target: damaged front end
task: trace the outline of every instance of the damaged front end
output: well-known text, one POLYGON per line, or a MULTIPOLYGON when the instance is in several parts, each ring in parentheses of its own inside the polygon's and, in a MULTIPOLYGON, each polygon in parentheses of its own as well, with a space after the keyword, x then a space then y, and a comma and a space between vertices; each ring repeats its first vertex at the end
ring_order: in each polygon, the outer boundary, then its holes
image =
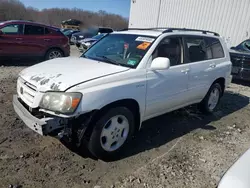
POLYGON ((90 136, 92 129, 91 123, 96 113, 96 111, 92 111, 92 112, 87 113, 74 118, 69 119, 68 122, 60 132, 59 133, 58 132, 56 137, 61 140, 68 143, 74 143, 76 147, 79 147, 81 144, 83 140, 83 139, 88 140, 90 136))
POLYGON ((17 95, 13 95, 13 106, 15 111, 22 121, 31 129, 41 135, 46 136, 52 136, 64 141, 70 142, 76 144, 76 146, 80 146, 84 137, 87 136, 87 131, 89 127, 91 121, 96 111, 91 112, 75 117, 66 118, 54 116, 48 114, 40 111, 37 109, 32 109, 27 106, 17 95))

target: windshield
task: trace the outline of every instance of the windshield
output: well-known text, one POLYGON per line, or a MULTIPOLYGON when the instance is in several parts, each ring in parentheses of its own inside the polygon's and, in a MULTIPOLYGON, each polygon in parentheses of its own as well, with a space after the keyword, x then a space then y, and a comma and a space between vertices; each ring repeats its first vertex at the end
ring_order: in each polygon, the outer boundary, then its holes
POLYGON ((70 34, 75 31, 72 30, 69 30, 62 32, 66 35, 70 34))
POLYGON ((154 41, 156 37, 148 36, 137 35, 125 34, 110 34, 100 40, 92 46, 89 50, 84 53, 81 57, 97 60, 102 61, 108 63, 115 64, 123 66, 131 67, 132 68, 136 68, 154 41))

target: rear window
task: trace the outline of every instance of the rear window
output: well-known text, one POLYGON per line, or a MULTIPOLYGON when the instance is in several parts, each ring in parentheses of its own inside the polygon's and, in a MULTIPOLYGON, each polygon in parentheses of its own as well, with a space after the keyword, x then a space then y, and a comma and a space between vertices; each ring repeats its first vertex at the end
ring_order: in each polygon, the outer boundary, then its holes
POLYGON ((44 35, 44 27, 31 25, 25 25, 24 34, 27 35, 44 35))

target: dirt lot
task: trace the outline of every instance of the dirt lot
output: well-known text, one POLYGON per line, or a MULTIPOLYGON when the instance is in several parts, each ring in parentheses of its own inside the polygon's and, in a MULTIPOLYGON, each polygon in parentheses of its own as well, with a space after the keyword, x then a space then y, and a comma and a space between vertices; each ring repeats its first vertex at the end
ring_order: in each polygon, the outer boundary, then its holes
MULTIPOLYGON (((57 140, 53 138, 40 136, 29 129, 17 118, 12 107, 12 94, 15 93, 16 80, 18 72, 22 70, 26 66, 5 66, 0 68, 0 187, 7 187, 11 185, 19 185, 32 188, 47 187, 59 188, 70 187, 93 187, 99 188, 110 187, 148 187, 153 188, 174 187, 178 188, 182 187, 199 188, 211 187, 215 188, 224 172, 228 169, 239 156, 249 148, 250 142, 250 108, 249 103, 250 91, 250 87, 236 84, 231 84, 222 100, 217 112, 213 115, 207 116, 197 113, 196 108, 192 107, 179 110, 145 122, 143 128, 127 146, 121 156, 120 160, 108 163, 101 161, 96 161, 87 157, 83 157, 78 155, 63 145, 57 140)), ((73 55, 79 55, 75 50, 73 55)))

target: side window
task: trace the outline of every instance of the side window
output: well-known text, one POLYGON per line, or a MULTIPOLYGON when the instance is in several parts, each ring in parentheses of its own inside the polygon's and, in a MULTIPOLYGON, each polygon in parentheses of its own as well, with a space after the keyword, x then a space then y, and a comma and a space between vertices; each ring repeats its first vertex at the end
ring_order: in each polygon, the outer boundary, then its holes
POLYGON ((157 57, 164 57, 169 58, 170 62, 170 66, 174 66, 183 63, 182 59, 183 55, 182 41, 180 37, 173 37, 169 38, 170 37, 163 39, 158 46, 153 54, 153 59, 157 57))
POLYGON ((189 61, 192 62, 202 61, 207 59, 206 49, 205 44, 205 42, 203 38, 193 37, 188 37, 186 38, 185 39, 186 46, 187 50, 187 53, 189 57, 189 61))
POLYGON ((44 35, 44 27, 37 26, 31 25, 25 25, 24 34, 27 35, 44 35))
POLYGON ((223 58, 224 56, 224 52, 221 44, 219 40, 215 38, 207 38, 205 39, 206 41, 206 49, 207 59, 212 59, 223 58))
POLYGON ((243 43, 243 48, 248 51, 250 51, 250 41, 247 41, 243 43))
POLYGON ((45 35, 50 34, 53 32, 47 28, 46 27, 44 33, 45 31, 45 35))
POLYGON ((22 34, 23 32, 23 25, 21 24, 12 24, 8 25, 0 29, 4 34, 11 34, 9 35, 22 34))

